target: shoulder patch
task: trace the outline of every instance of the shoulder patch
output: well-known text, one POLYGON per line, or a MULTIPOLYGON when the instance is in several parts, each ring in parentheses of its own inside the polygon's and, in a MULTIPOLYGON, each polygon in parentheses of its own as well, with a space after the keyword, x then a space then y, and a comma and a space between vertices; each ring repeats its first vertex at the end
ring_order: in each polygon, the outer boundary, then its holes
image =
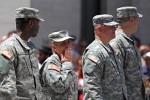
POLYGON ((8 50, 4 50, 2 53, 2 55, 9 59, 11 59, 13 55, 14 54, 11 54, 8 50))
POLYGON ((91 54, 88 58, 92 61, 96 63, 99 63, 99 58, 95 57, 97 56, 92 55, 91 54))
POLYGON ((57 66, 53 64, 50 64, 48 67, 48 69, 57 70, 55 71, 60 71, 60 68, 57 66))

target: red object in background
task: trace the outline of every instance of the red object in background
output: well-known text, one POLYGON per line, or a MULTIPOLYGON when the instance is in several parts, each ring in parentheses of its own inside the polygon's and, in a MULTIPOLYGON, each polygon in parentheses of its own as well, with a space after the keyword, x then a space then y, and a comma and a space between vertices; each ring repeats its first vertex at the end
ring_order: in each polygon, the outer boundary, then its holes
POLYGON ((79 100, 83 100, 83 90, 82 92, 83 88, 83 78, 80 78, 78 81, 79 89, 80 87, 79 92, 79 100))

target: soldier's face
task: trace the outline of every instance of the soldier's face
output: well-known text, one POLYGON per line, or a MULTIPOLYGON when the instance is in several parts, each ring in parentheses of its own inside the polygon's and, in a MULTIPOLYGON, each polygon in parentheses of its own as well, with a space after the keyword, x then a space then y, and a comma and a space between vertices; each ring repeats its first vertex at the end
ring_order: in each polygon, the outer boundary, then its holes
POLYGON ((131 30, 132 33, 136 32, 138 26, 139 20, 139 18, 137 17, 130 17, 130 21, 129 19, 130 25, 129 23, 131 30))
POLYGON ((104 26, 104 32, 107 36, 109 39, 113 39, 115 36, 115 34, 116 26, 104 26))
POLYGON ((39 26, 40 21, 36 19, 31 20, 33 21, 33 24, 31 30, 31 37, 33 37, 37 36, 37 34, 39 30, 40 24, 39 26))
POLYGON ((69 48, 69 40, 66 40, 62 42, 54 42, 53 45, 54 43, 53 47, 54 51, 59 55, 63 54, 64 55, 66 50, 69 48))
POLYGON ((138 17, 134 17, 133 21, 134 19, 133 24, 133 28, 136 32, 138 26, 139 20, 139 18, 138 17))

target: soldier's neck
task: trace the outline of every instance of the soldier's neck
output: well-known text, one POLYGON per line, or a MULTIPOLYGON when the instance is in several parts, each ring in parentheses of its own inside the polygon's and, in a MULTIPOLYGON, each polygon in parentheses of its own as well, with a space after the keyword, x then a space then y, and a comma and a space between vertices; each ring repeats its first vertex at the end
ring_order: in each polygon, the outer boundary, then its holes
POLYGON ((102 42, 105 46, 109 46, 109 41, 107 39, 100 37, 96 35, 95 34, 95 39, 99 39, 98 40, 102 41, 102 42))
POLYGON ((122 29, 122 30, 129 38, 132 34, 132 33, 129 27, 122 26, 118 26, 118 29, 122 29))
POLYGON ((16 33, 22 40, 27 41, 28 41, 30 37, 26 34, 29 34, 21 31, 17 31, 16 33))

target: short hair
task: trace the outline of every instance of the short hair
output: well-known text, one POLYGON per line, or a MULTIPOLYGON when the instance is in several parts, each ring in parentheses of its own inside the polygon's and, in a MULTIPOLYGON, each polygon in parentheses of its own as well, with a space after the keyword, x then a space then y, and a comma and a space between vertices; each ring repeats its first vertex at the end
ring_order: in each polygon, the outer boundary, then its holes
POLYGON ((34 18, 17 18, 16 21, 16 28, 22 30, 24 29, 27 23, 31 20, 36 19, 34 18))

